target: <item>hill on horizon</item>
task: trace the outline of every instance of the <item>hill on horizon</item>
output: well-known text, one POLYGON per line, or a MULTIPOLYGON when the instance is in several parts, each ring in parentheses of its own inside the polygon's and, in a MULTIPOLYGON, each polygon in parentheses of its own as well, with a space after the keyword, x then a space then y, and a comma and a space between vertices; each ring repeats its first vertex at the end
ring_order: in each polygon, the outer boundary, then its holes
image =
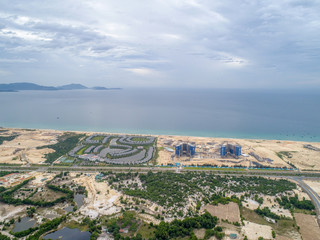
MULTIPOLYGON (((66 90, 79 90, 84 89, 103 90, 110 90, 107 88, 98 86, 98 87, 89 88, 81 84, 76 84, 74 83, 60 86, 56 87, 52 86, 44 86, 33 83, 25 82, 20 82, 18 83, 0 84, 0 92, 15 92, 21 90, 42 90, 47 91, 66 90)), ((119 88, 111 88, 114 89, 121 89, 119 88)))

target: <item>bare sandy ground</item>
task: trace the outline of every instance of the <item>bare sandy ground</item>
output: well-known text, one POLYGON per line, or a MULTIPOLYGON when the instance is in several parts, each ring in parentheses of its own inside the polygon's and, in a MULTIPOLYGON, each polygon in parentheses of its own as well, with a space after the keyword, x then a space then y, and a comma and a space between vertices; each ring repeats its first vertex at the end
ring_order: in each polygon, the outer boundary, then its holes
MULTIPOLYGON (((289 210, 287 209, 282 208, 276 200, 276 198, 271 196, 264 196, 264 201, 260 208, 269 207, 270 211, 274 213, 281 216, 282 215, 288 218, 292 218, 292 216, 289 210)), ((258 208, 260 204, 252 199, 245 199, 247 203, 243 203, 244 206, 252 210, 254 210, 258 208)))
POLYGON ((0 221, 9 220, 24 212, 26 212, 25 211, 27 207, 26 205, 22 206, 18 206, 10 205, 2 203, 0 203, 0 221))
POLYGON ((35 149, 38 147, 51 144, 56 144, 58 136, 64 133, 60 131, 50 130, 37 130, 31 131, 19 129, 8 129, 9 131, 1 134, 2 136, 6 136, 16 134, 20 135, 11 141, 5 141, 0 147, 0 163, 24 164, 28 163, 32 163, 36 164, 41 163, 45 161, 45 154, 55 151, 49 148, 39 149, 35 149))
MULTIPOLYGON (((222 143, 226 142, 233 143, 239 143, 242 147, 242 153, 246 154, 253 152, 263 158, 269 158, 273 160, 273 163, 262 162, 263 165, 274 167, 289 167, 288 162, 292 163, 300 169, 305 169, 320 170, 320 152, 302 147, 306 144, 310 144, 315 147, 320 148, 320 142, 313 143, 290 141, 266 140, 235 139, 219 138, 194 137, 182 136, 165 136, 153 135, 158 137, 158 147, 164 147, 173 148, 174 145, 180 142, 188 142, 197 144, 196 152, 201 153, 191 160, 188 158, 175 158, 172 162, 171 157, 173 153, 164 149, 159 152, 158 164, 171 164, 177 162, 183 162, 183 164, 209 164, 226 165, 231 166, 240 164, 244 166, 248 166, 253 162, 258 160, 251 156, 246 157, 242 156, 238 159, 229 158, 223 159, 219 156, 219 148, 222 143), (282 155, 283 160, 276 154, 281 151, 286 152, 290 152, 290 157, 282 155)), ((63 134, 63 131, 49 130, 38 130, 30 131, 22 129, 7 129, 9 132, 0 133, 3 137, 16 133, 21 135, 12 141, 3 143, 0 147, 0 163, 41 163, 45 160, 44 155, 54 150, 46 148, 42 149, 36 149, 36 147, 56 143, 58 136, 63 134)), ((94 134, 98 132, 87 132, 75 131, 77 133, 94 134)))
MULTIPOLYGON (((237 139, 217 138, 191 137, 183 136, 159 136, 158 143, 159 147, 172 147, 180 142, 185 142, 194 143, 197 145, 196 152, 201 152, 200 157, 189 160, 188 158, 174 158, 174 161, 170 160, 171 153, 164 149, 159 153, 165 152, 159 156, 158 164, 163 164, 179 162, 183 162, 183 164, 202 164, 207 163, 220 165, 224 164, 230 166, 238 164, 220 160, 229 160, 227 159, 222 159, 219 155, 219 148, 222 143, 226 142, 233 143, 239 143, 242 147, 242 153, 249 154, 250 152, 254 152, 262 158, 269 158, 273 160, 273 164, 268 164, 264 161, 262 164, 274 167, 289 167, 288 162, 292 163, 300 169, 307 169, 320 170, 320 152, 319 152, 302 147, 306 144, 310 144, 313 146, 320 148, 320 142, 313 143, 292 141, 264 140, 237 139), (282 155, 283 160, 276 154, 279 152, 289 152, 293 156, 289 157, 282 155)), ((250 156, 246 157, 241 157, 238 159, 228 159, 236 162, 244 161, 240 164, 247 166, 250 161, 257 161, 254 157, 250 156)))
POLYGON ((31 172, 30 174, 32 174, 35 178, 35 179, 31 181, 31 185, 32 184, 38 187, 43 186, 45 183, 46 182, 53 179, 56 174, 54 173, 35 172, 31 172))
POLYGON ((224 219, 229 221, 232 222, 240 222, 240 213, 238 205, 236 203, 230 202, 230 203, 225 205, 221 204, 216 205, 218 206, 211 205, 209 204, 204 207, 203 210, 207 210, 211 215, 216 216, 220 219, 224 219))
POLYGON ((110 186, 105 182, 95 182, 95 174, 91 174, 74 179, 75 182, 86 187, 88 194, 84 201, 84 205, 79 209, 82 214, 91 218, 95 218, 101 215, 110 215, 115 213, 120 212, 121 208, 120 209, 119 199, 121 195, 120 193, 110 188, 110 186))
POLYGON ((259 237, 263 237, 265 239, 272 239, 272 229, 271 227, 266 225, 262 225, 246 221, 244 221, 244 225, 245 224, 242 228, 242 233, 247 236, 249 240, 258 240, 259 237))
POLYGON ((295 216, 297 224, 300 228, 300 232, 302 236, 303 240, 320 240, 320 230, 316 221, 316 217, 315 216, 299 213, 294 213, 295 216))
POLYGON ((308 180, 304 180, 305 183, 310 187, 319 195, 320 195, 320 181, 314 181, 308 180))

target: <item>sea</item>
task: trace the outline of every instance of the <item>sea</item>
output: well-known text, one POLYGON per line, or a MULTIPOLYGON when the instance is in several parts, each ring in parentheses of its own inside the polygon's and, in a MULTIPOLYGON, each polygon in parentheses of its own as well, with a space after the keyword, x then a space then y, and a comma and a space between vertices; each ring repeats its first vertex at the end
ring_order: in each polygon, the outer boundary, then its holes
POLYGON ((5 127, 87 131, 117 133, 126 133, 210 137, 258 139, 268 139, 289 140, 313 142, 320 142, 320 92, 313 90, 302 90, 210 89, 124 89, 120 90, 85 90, 0 92, 0 126, 5 127))

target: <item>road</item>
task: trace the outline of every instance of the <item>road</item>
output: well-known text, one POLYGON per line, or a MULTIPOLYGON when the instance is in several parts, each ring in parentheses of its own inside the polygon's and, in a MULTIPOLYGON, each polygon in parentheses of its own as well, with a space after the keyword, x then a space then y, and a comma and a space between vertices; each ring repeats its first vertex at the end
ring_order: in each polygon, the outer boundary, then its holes
POLYGON ((41 172, 49 171, 54 172, 69 171, 90 172, 117 171, 117 172, 130 171, 145 173, 149 171, 157 172, 164 171, 186 172, 189 171, 209 171, 219 175, 225 175, 236 174, 246 176, 260 176, 290 179, 295 181, 309 196, 316 208, 318 226, 320 227, 320 199, 319 195, 312 190, 303 180, 305 178, 311 178, 315 180, 320 180, 320 173, 314 172, 308 172, 286 171, 274 171, 254 170, 238 171, 230 169, 226 170, 218 170, 193 169, 176 168, 152 167, 126 167, 122 166, 116 167, 117 166, 109 167, 86 167, 72 166, 74 167, 56 166, 53 165, 49 166, 24 166, 26 167, 18 166, 2 165, 1 168, 2 171, 43 171, 41 172))
POLYGON ((316 209, 317 217, 317 221, 320 228, 320 198, 318 194, 304 182, 303 181, 304 178, 302 177, 289 177, 293 180, 297 182, 300 186, 309 196, 314 205, 315 205, 316 209))
MULTIPOLYGON (((90 172, 94 172, 101 171, 99 172, 110 171, 127 171, 146 172, 151 171, 155 172, 164 171, 177 171, 177 167, 159 167, 143 166, 139 167, 135 166, 134 167, 126 166, 69 166, 47 165, 37 165, 23 166, 2 164, 1 163, 0 168, 3 171, 11 170, 18 171, 69 171, 90 172)), ((266 175, 289 176, 297 176, 312 177, 316 177, 320 178, 320 172, 307 172, 293 171, 267 170, 244 170, 230 169, 202 168, 178 168, 179 172, 194 171, 203 171, 217 173, 236 174, 240 174, 244 175, 248 174, 257 175, 266 175)))
POLYGON ((308 172, 286 171, 274 171, 254 170, 238 171, 230 169, 226 170, 220 170, 195 169, 174 168, 154 167, 129 167, 121 166, 117 167, 115 166, 109 167, 103 166, 105 167, 96 166, 98 167, 83 167, 75 166, 71 167, 59 166, 25 166, 27 167, 18 166, 2 165, 1 168, 2 171, 41 171, 43 172, 48 171, 55 172, 68 171, 89 172, 118 171, 116 172, 131 171, 145 173, 149 171, 157 172, 164 171, 186 172, 189 171, 209 171, 219 175, 225 175, 236 174, 246 176, 260 176, 280 178, 290 179, 295 181, 309 196, 316 208, 316 212, 318 216, 317 219, 320 228, 320 199, 319 195, 312 190, 302 179, 309 178, 316 180, 320 180, 320 173, 316 172, 308 172))

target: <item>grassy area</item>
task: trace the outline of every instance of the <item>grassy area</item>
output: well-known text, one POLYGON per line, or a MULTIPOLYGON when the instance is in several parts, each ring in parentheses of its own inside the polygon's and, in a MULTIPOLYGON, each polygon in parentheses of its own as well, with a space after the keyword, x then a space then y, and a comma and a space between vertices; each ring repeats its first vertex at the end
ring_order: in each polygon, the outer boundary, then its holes
POLYGON ((241 216, 246 220, 258 224, 271 226, 275 231, 277 235, 281 235, 289 237, 291 236, 290 233, 298 231, 296 225, 295 221, 292 219, 283 219, 279 220, 275 223, 274 224, 269 222, 264 218, 260 216, 252 210, 249 209, 241 206, 240 210, 241 216))
POLYGON ((311 215, 316 215, 315 211, 303 209, 299 209, 295 208, 294 212, 297 213, 301 213, 311 215))
POLYGON ((53 191, 45 187, 44 187, 42 192, 37 192, 34 196, 30 198, 30 200, 35 201, 41 201, 46 202, 53 201, 61 197, 66 196, 66 194, 65 193, 53 191))
POLYGON ((88 231, 88 226, 86 225, 84 225, 74 220, 69 221, 71 222, 65 223, 62 225, 65 227, 67 227, 73 229, 79 228, 78 229, 83 232, 84 231, 88 231))
POLYGON ((79 150, 79 151, 75 154, 80 155, 84 154, 84 151, 90 146, 88 145, 85 146, 79 150))
POLYGON ((151 239, 155 237, 155 234, 154 234, 156 230, 156 228, 146 223, 142 223, 140 227, 137 232, 138 233, 140 233, 143 239, 151 239))
POLYGON ((106 137, 104 136, 96 136, 92 138, 92 140, 96 140, 101 141, 106 137))
POLYGON ((184 167, 184 169, 193 170, 206 170, 221 171, 246 171, 246 169, 229 168, 219 168, 203 167, 184 167))
POLYGON ((249 209, 244 207, 241 207, 240 210, 241 216, 244 217, 245 220, 255 223, 265 225, 272 225, 269 222, 252 210, 249 209))

